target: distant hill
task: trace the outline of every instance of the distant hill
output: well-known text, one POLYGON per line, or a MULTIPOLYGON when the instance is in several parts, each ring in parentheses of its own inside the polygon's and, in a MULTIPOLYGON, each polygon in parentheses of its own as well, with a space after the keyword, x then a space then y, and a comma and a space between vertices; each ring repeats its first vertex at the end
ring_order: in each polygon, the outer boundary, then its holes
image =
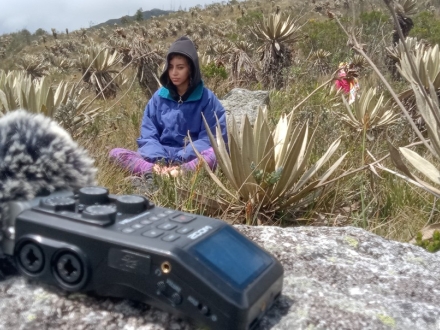
MULTIPOLYGON (((143 16, 144 20, 151 18, 153 16, 166 15, 173 12, 169 11, 157 9, 151 9, 153 10, 145 11, 143 12, 143 16)), ((98 24, 93 26, 93 28, 98 28, 102 26, 109 25, 113 25, 116 23, 121 26, 121 18, 123 17, 121 17, 117 19, 111 19, 103 23, 98 24)), ((127 16, 122 16, 125 17, 130 21, 134 21, 134 14, 133 16, 125 15, 127 16)))

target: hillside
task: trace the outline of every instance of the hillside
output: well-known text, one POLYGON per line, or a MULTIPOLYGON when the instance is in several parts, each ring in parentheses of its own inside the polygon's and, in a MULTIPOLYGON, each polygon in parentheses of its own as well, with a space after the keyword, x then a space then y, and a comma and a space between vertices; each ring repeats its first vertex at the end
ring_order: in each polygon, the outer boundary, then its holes
MULTIPOLYGON (((169 11, 157 9, 151 9, 153 10, 144 11, 142 12, 143 16, 143 20, 147 20, 151 18, 152 17, 156 17, 162 15, 166 15, 173 12, 169 11)), ((113 25, 115 24, 122 25, 121 18, 116 18, 118 19, 110 19, 105 22, 95 25, 91 28, 97 28, 108 25, 113 25)), ((135 21, 135 15, 131 16, 127 15, 123 17, 129 21, 135 21)))

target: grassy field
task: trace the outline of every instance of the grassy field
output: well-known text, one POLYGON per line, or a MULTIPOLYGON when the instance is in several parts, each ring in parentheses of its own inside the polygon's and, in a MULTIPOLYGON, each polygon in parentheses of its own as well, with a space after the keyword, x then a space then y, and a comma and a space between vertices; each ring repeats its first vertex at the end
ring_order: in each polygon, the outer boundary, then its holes
MULTIPOLYGON (((214 4, 140 22, 130 22, 125 25, 58 34, 56 41, 50 33, 29 34, 24 31, 0 37, 0 43, 3 47, 3 56, 0 60, 0 70, 19 69, 20 60, 26 55, 36 56, 47 65, 45 73, 53 84, 63 81, 76 82, 84 89, 90 100, 94 98, 94 93, 89 84, 81 81, 82 74, 77 63, 84 46, 101 43, 112 49, 123 53, 123 49, 134 49, 134 38, 141 38, 162 57, 169 46, 178 36, 188 34, 198 45, 206 85, 221 97, 236 86, 253 90, 270 89, 269 124, 274 127, 282 114, 289 113, 322 83, 330 79, 340 62, 351 60, 355 54, 347 43, 348 38, 334 20, 330 20, 326 13, 328 9, 339 15, 341 23, 347 28, 353 27, 365 50, 396 91, 400 92, 410 87, 404 79, 393 80, 386 64, 386 47, 391 46, 392 23, 390 14, 379 1, 364 1, 354 5, 349 1, 349 8, 331 3, 330 7, 318 11, 317 5, 301 1, 244 1, 229 5, 214 4), (263 44, 252 31, 254 25, 277 10, 277 6, 286 19, 288 14, 296 20, 298 40, 287 45, 292 62, 279 73, 280 86, 267 86, 263 82, 261 55, 257 50, 263 44), (248 53, 256 71, 255 77, 250 74, 234 80, 231 43, 245 41, 249 43, 248 53), (55 66, 49 59, 51 55, 66 59, 70 64, 64 68, 55 66), (321 49, 330 54, 318 60, 312 60, 311 54, 321 49)), ((130 174, 110 163, 107 154, 114 146, 135 149, 144 108, 148 100, 148 92, 138 83, 136 66, 120 63, 114 68, 122 72, 128 81, 117 90, 115 97, 94 99, 92 107, 100 107, 100 113, 93 122, 87 124, 75 138, 93 157, 99 170, 97 179, 99 184, 108 187, 112 193, 144 193, 158 205, 214 216, 232 223, 290 226, 306 225, 311 226, 356 226, 393 240, 408 241, 427 225, 440 222, 437 197, 386 171, 372 170, 366 165, 384 157, 381 165, 396 171, 389 157, 388 141, 398 147, 414 144, 419 140, 408 122, 396 109, 399 118, 391 124, 365 132, 348 126, 342 119, 344 108, 340 97, 331 90, 332 83, 319 90, 291 114, 296 125, 307 123, 316 132, 308 164, 313 164, 326 152, 333 141, 341 137, 341 144, 330 160, 330 164, 344 153, 349 152, 331 178, 351 173, 315 191, 288 208, 278 210, 275 206, 265 209, 257 202, 244 202, 227 194, 216 185, 203 167, 177 178, 154 176, 156 190, 147 192, 131 185, 130 174)), ((410 36, 426 39, 431 44, 438 43, 440 24, 438 4, 431 1, 434 8, 420 6, 412 17, 414 24, 410 36)), ((373 86, 388 99, 391 95, 369 65, 360 70, 361 94, 373 86)), ((438 166, 438 161, 429 156, 424 146, 418 145, 412 148, 438 166)), ((227 188, 232 187, 219 167, 216 173, 227 188)), ((156 73, 160 71, 161 63, 155 63, 156 73)))

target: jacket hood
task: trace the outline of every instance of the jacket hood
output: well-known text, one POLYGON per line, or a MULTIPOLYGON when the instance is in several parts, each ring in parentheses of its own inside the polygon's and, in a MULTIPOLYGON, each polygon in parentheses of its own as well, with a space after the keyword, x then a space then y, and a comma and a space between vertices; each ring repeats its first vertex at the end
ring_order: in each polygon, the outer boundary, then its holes
POLYGON ((201 76, 197 51, 193 42, 187 37, 183 36, 175 41, 171 46, 167 54, 165 67, 159 79, 162 85, 170 91, 170 93, 175 100, 178 100, 179 98, 176 88, 169 78, 168 70, 171 54, 179 54, 184 56, 188 58, 191 68, 191 75, 190 84, 188 89, 186 93, 182 96, 182 100, 185 101, 197 87, 201 81, 201 76))

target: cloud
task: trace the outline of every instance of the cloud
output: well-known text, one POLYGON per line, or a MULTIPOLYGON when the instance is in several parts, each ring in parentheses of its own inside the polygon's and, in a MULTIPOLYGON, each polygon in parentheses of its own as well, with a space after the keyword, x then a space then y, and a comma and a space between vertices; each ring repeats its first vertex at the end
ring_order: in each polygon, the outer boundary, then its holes
POLYGON ((78 0, 66 2, 61 0, 39 0, 35 1, 27 0, 0 0, 0 34, 15 32, 26 29, 33 33, 36 29, 41 28, 47 31, 53 28, 59 31, 63 31, 67 28, 71 31, 81 28, 87 28, 92 25, 102 23, 110 19, 120 18, 125 15, 134 15, 137 9, 150 10, 156 8, 164 10, 187 8, 193 7, 199 4, 204 5, 220 1, 204 0, 170 0, 166 1, 148 0, 130 0, 116 1, 112 2, 107 0, 78 0))

